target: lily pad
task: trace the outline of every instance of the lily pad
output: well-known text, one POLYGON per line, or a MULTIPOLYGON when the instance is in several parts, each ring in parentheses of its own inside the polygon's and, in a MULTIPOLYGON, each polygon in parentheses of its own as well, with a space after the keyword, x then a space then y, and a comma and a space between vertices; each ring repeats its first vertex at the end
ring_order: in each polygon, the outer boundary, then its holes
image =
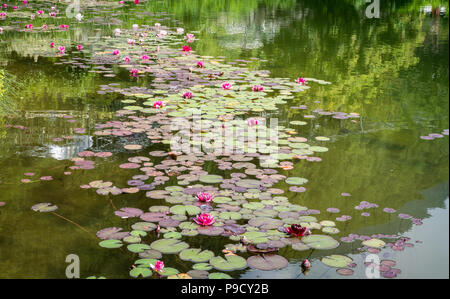
POLYGON ((337 241, 333 238, 329 236, 325 235, 310 235, 302 238, 303 243, 311 248, 316 249, 326 250, 327 249, 333 249, 339 246, 339 242, 337 241))
POLYGON ((133 268, 129 273, 131 277, 137 278, 140 276, 144 278, 148 277, 152 275, 152 270, 148 269, 150 268, 137 267, 135 268, 133 268))
POLYGON ((247 259, 247 262, 250 268, 266 271, 277 270, 282 269, 287 267, 289 263, 287 259, 279 255, 268 254, 264 254, 262 255, 252 256, 247 259))
POLYGON ((232 279, 232 277, 227 274, 223 273, 213 273, 209 274, 208 278, 211 279, 232 279))
POLYGON ((100 242, 99 244, 101 247, 108 248, 120 248, 123 244, 120 240, 116 240, 113 239, 109 240, 105 240, 100 242))
POLYGON ((366 240, 362 242, 363 245, 374 248, 379 248, 383 247, 386 243, 383 241, 379 239, 371 238, 373 239, 366 240))
POLYGON ((38 212, 51 212, 56 210, 59 208, 55 205, 50 204, 52 203, 40 203, 32 206, 32 210, 38 212))
POLYGON ((214 253, 211 251, 207 250, 201 251, 202 250, 197 248, 193 248, 191 249, 186 249, 180 252, 179 256, 181 260, 194 262, 195 263, 200 263, 209 261, 213 256, 214 258, 214 253))
POLYGON ((191 216, 199 214, 201 211, 202 210, 198 207, 193 205, 175 205, 170 208, 170 212, 174 214, 183 215, 187 214, 186 213, 191 216))
POLYGON ((346 256, 342 255, 331 255, 329 256, 324 257, 321 259, 322 263, 323 263, 328 266, 338 268, 342 268, 347 267, 348 264, 352 263, 353 260, 350 258, 346 256))
POLYGON ((220 271, 230 271, 239 270, 243 269, 247 267, 247 261, 243 258, 239 256, 233 255, 228 255, 224 258, 220 256, 211 258, 209 262, 214 268, 220 271))
POLYGON ((175 254, 190 247, 189 246, 188 244, 177 239, 160 239, 162 240, 157 240, 152 243, 151 243, 150 247, 155 250, 156 250, 164 254, 175 254))

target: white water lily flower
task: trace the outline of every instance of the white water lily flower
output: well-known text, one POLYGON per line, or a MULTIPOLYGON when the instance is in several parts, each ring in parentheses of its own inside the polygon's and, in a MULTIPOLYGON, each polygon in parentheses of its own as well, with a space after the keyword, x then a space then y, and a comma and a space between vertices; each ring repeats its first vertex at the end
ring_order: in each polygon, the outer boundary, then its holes
POLYGON ((132 27, 135 32, 138 28, 140 26, 137 24, 133 24, 132 27))
POLYGON ((81 22, 83 18, 83 15, 80 13, 78 13, 75 17, 77 21, 81 22))

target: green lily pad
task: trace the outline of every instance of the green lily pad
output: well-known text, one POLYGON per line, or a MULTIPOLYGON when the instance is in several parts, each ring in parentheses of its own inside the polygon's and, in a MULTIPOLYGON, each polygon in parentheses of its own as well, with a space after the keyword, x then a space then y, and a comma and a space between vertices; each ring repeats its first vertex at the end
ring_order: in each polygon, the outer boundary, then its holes
POLYGON ((164 269, 163 270, 158 272, 161 276, 165 277, 178 274, 180 273, 179 270, 178 270, 174 268, 168 267, 164 267, 164 269))
POLYGON ((243 269, 247 267, 247 261, 243 258, 239 256, 238 256, 229 255, 224 258, 220 256, 214 257, 210 259, 209 263, 216 269, 220 271, 230 271, 239 270, 243 269))
POLYGON ((99 244, 101 247, 108 248, 120 248, 123 244, 120 240, 116 240, 113 239, 109 240, 105 240, 100 242, 99 244))
POLYGON ((214 184, 221 183, 223 181, 223 177, 219 175, 204 175, 199 177, 199 181, 203 182, 204 183, 214 184))
POLYGON ((213 273, 209 274, 208 278, 211 279, 232 279, 232 277, 227 274, 223 273, 213 273))
POLYGON ((214 253, 211 251, 207 250, 201 251, 202 250, 197 248, 193 248, 191 249, 186 249, 180 252, 179 256, 181 260, 194 262, 195 263, 200 263, 209 261, 213 256, 214 258, 214 253))
POLYGON ((178 253, 183 250, 189 248, 188 244, 177 239, 160 239, 162 240, 157 240, 152 243, 151 243, 150 247, 155 250, 156 250, 164 254, 174 254, 178 253))
POLYGON ((352 263, 353 260, 350 258, 346 256, 342 255, 331 255, 329 256, 324 257, 321 259, 322 263, 323 263, 328 266, 338 268, 342 268, 347 267, 348 264, 352 263))
POLYGON ((339 242, 337 241, 333 238, 329 236, 325 235, 310 235, 302 238, 302 242, 311 248, 316 249, 320 249, 324 250, 329 249, 333 249, 339 246, 339 242))
POLYGON ((375 248, 379 248, 383 247, 386 243, 383 241, 382 240, 373 238, 373 239, 363 241, 362 244, 369 247, 375 248))
POLYGON ((146 244, 131 244, 127 246, 127 249, 132 252, 137 253, 141 253, 145 251, 146 250, 150 249, 150 246, 146 244))
POLYGON ((214 268, 208 263, 196 263, 198 264, 194 264, 192 268, 196 270, 201 270, 208 271, 214 268))
POLYGON ((198 207, 193 205, 175 205, 170 208, 170 212, 174 214, 183 215, 187 214, 186 213, 191 216, 199 214, 201 211, 202 210, 198 207))
POLYGON ((152 270, 148 269, 150 268, 137 267, 135 268, 133 268, 129 273, 131 277, 137 278, 140 276, 144 278, 148 277, 152 275, 152 270))
POLYGON ((286 183, 292 185, 302 185, 308 182, 308 180, 304 178, 296 177, 290 177, 285 180, 286 183))

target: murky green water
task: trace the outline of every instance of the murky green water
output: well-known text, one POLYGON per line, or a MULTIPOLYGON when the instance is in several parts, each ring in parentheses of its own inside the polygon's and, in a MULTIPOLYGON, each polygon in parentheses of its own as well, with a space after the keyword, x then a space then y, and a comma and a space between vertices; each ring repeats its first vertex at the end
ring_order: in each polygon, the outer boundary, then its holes
MULTIPOLYGON (((30 207, 43 201, 58 205, 58 214, 71 219, 93 233, 108 226, 127 227, 128 222, 114 215, 114 207, 134 207, 147 210, 150 205, 165 203, 148 200, 143 192, 116 196, 111 200, 79 186, 94 180, 112 181, 124 187, 131 176, 139 173, 117 167, 131 156, 115 138, 99 138, 93 135, 95 124, 115 119, 114 112, 122 108, 124 96, 118 93, 97 93, 103 85, 118 83, 121 88, 149 85, 150 78, 140 78, 137 83, 122 68, 112 68, 116 77, 106 77, 92 68, 80 69, 55 57, 43 57, 38 54, 54 40, 69 40, 74 45, 110 36, 114 28, 131 28, 132 24, 161 24, 170 28, 182 27, 197 36, 192 48, 200 55, 211 56, 224 63, 259 58, 250 64, 251 69, 269 70, 273 77, 289 78, 306 77, 330 81, 331 85, 311 84, 311 88, 267 116, 278 118, 279 124, 286 125, 293 120, 308 121, 298 131, 302 137, 327 136, 331 138, 320 162, 295 161, 293 170, 279 170, 280 175, 308 178, 305 193, 291 193, 285 183, 274 186, 284 190, 290 202, 322 211, 316 218, 333 220, 340 215, 352 216, 349 221, 335 223, 340 233, 332 236, 337 239, 349 235, 395 234, 408 237, 414 245, 399 252, 386 247, 378 254, 381 259, 395 260, 401 272, 397 278, 448 278, 448 213, 449 147, 448 136, 424 141, 420 136, 441 132, 449 127, 448 16, 421 15, 419 1, 382 1, 380 19, 366 19, 364 1, 322 1, 264 0, 232 1, 153 1, 135 6, 84 9, 85 21, 63 20, 72 27, 68 32, 50 31, 45 33, 5 30, 0 36, 0 71, 5 71, 6 79, 0 76, 0 94, 4 99, 4 113, 0 115, 0 202, 7 203, 0 208, 0 278, 64 278, 67 254, 77 254, 81 261, 81 277, 95 275, 110 278, 127 278, 130 267, 138 256, 126 251, 101 248, 95 238, 70 223, 53 215, 33 212, 30 207), (73 164, 71 159, 83 150, 112 151, 113 156, 96 163, 96 169, 72 171, 72 175, 63 175, 73 164), (322 116, 311 119, 303 118, 316 109, 359 113, 361 118, 353 120, 340 120, 322 116), (55 179, 47 182, 20 183, 26 172, 35 172, 37 177, 50 175, 55 179), (378 204, 367 218, 355 208, 361 201, 378 204), (423 225, 413 225, 410 220, 397 217, 398 212, 422 219, 423 225), (86 128, 87 134, 74 135, 75 127, 86 128), (332 206, 342 211, 336 215, 325 211, 332 206), (382 212, 385 207, 397 209, 396 215, 382 212), (63 115, 74 115, 75 123, 70 123, 63 115), (56 142, 62 135, 74 137, 56 142), (342 192, 350 193, 352 197, 341 197, 342 192), (25 126, 25 130, 4 125, 25 126), (291 108, 306 105, 308 110, 291 108)), ((331 250, 295 251, 285 246, 278 253, 289 260, 289 267, 276 271, 243 270, 228 273, 235 278, 343 278, 319 261, 324 255, 341 254, 351 256, 357 265, 353 278, 365 278, 364 254, 360 253, 361 241, 355 241, 331 250), (312 268, 305 276, 299 266, 306 256, 312 261, 312 268)), ((189 239, 190 247, 213 250, 217 255, 230 240, 201 236, 189 239)), ((192 266, 173 255, 164 256, 165 264, 186 273, 192 266)), ((0 27, 20 25, 30 22, 23 17, 0 20, 0 27)), ((42 7, 47 13, 51 1, 33 1, 32 12, 42 7)), ((137 154, 148 156, 148 152, 162 148, 151 144, 137 154)), ((43 24, 41 20, 33 20, 36 29, 43 24)), ((214 168, 211 172, 223 175, 228 173, 214 168)), ((52 24, 61 24, 57 18, 52 24)))

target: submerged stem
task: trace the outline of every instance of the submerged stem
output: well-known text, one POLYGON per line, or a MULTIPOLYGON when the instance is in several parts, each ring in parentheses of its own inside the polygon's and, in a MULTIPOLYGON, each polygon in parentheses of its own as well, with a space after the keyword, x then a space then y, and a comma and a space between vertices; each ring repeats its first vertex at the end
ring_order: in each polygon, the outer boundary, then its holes
POLYGON ((77 223, 59 214, 55 212, 53 212, 51 213, 73 224, 85 232, 92 236, 93 236, 93 234, 77 223))

